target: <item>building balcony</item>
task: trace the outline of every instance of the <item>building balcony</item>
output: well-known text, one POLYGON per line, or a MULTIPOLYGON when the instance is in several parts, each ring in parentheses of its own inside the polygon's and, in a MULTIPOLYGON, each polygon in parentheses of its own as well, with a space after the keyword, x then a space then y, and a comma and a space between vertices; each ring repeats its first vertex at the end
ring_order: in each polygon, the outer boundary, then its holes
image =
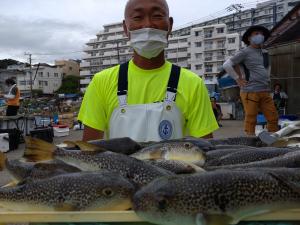
POLYGON ((92 47, 94 46, 88 46, 83 49, 84 52, 89 52, 90 51, 97 50, 92 47))
POLYGON ((92 81, 91 80, 90 78, 85 78, 87 79, 82 79, 80 80, 80 84, 88 84, 92 81))
POLYGON ((85 71, 80 71, 80 76, 91 76, 91 72, 88 70, 83 70, 85 71))
POLYGON ((90 67, 90 62, 81 62, 80 65, 81 68, 86 67, 90 67))

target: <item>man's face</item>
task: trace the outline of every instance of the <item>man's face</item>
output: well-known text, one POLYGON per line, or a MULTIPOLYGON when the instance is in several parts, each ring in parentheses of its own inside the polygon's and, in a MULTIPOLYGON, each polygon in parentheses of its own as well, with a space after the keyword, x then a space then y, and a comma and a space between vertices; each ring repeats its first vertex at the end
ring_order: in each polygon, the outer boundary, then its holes
POLYGON ((123 27, 126 34, 130 39, 128 30, 129 31, 145 28, 151 28, 163 30, 171 32, 173 23, 173 19, 169 15, 167 3, 163 0, 130 0, 127 5, 125 12, 125 19, 123 22, 123 27))
POLYGON ((248 38, 249 42, 250 42, 252 37, 256 35, 260 34, 264 36, 263 32, 261 31, 253 31, 249 37, 248 38))

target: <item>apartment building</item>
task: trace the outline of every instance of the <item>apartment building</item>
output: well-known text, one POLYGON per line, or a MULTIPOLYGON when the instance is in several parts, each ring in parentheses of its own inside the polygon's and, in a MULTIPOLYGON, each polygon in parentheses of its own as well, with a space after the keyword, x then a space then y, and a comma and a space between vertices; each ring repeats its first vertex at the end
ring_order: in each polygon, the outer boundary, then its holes
POLYGON ((240 42, 240 38, 238 33, 227 34, 227 24, 217 24, 208 26, 196 28, 192 28, 190 38, 191 47, 190 50, 190 56, 191 70, 206 80, 212 81, 216 81, 216 74, 222 70, 222 66, 226 59, 231 56, 234 55, 237 50, 239 50, 240 42))
POLYGON ((100 31, 97 35, 97 39, 92 39, 86 44, 87 46, 84 50, 85 53, 82 59, 84 60, 80 65, 81 86, 81 91, 85 91, 85 89, 94 74, 102 70, 118 64, 124 62, 128 61, 132 56, 133 51, 129 45, 128 40, 124 32, 122 23, 112 23, 104 26, 104 30, 100 31))
POLYGON ((228 33, 233 33, 237 32, 243 34, 250 26, 255 25, 262 25, 270 29, 278 22, 291 10, 300 2, 300 0, 270 0, 260 3, 256 4, 256 6, 251 8, 248 7, 247 4, 234 4, 226 8, 224 11, 228 11, 225 16, 221 16, 215 15, 215 19, 205 19, 201 21, 188 24, 172 32, 173 36, 189 35, 192 28, 201 27, 216 24, 226 24, 228 28, 228 33))
POLYGON ((168 46, 165 50, 165 55, 168 60, 168 61, 182 67, 189 69, 191 68, 191 65, 189 61, 190 57, 190 43, 189 38, 190 40, 190 35, 185 35, 187 36, 178 36, 170 37, 168 42, 168 46))

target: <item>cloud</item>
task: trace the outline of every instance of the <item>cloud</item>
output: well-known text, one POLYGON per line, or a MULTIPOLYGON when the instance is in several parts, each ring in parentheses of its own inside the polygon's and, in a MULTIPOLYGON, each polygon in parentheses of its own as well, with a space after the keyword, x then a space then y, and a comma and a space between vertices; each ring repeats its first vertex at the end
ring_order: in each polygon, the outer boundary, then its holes
MULTIPOLYGON (((1 50, 0 57, 11 56, 16 56, 16 58, 25 58, 21 56, 24 52, 39 53, 58 53, 79 51, 83 49, 85 43, 91 38, 93 38, 98 30, 94 29, 82 24, 71 22, 65 22, 57 20, 45 19, 34 20, 32 21, 22 19, 18 19, 7 16, 0 16, 0 48, 1 50)), ((43 59, 47 58, 47 61, 60 56, 54 56, 44 57, 38 56, 43 59)), ((80 59, 81 54, 77 53, 75 56, 80 59)), ((67 53, 65 56, 61 55, 61 57, 68 57, 67 53)))

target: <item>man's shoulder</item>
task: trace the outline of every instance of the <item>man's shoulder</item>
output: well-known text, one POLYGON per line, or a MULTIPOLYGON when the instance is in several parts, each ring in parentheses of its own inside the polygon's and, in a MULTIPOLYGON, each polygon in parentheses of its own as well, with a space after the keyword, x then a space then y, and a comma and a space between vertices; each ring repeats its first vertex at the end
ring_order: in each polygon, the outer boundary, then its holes
POLYGON ((97 80, 109 79, 112 78, 112 77, 117 75, 119 70, 119 65, 118 65, 111 67, 98 72, 94 75, 94 79, 97 80))
POLYGON ((202 78, 197 74, 190 70, 185 68, 181 68, 181 75, 180 73, 181 78, 188 82, 194 82, 199 83, 203 82, 202 78))

